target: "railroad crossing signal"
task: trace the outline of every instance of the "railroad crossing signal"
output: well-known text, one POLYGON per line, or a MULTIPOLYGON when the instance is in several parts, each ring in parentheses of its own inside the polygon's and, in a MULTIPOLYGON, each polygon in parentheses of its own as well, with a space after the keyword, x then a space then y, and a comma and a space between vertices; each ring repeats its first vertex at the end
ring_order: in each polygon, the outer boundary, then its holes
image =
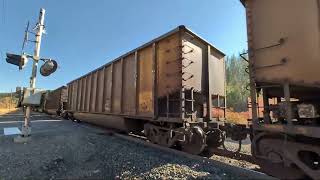
POLYGON ((9 63, 15 65, 19 67, 19 70, 23 69, 25 66, 28 60, 28 59, 27 55, 23 54, 24 55, 19 55, 8 53, 6 53, 6 57, 7 55, 6 59, 7 63, 9 63))
POLYGON ((48 59, 50 60, 45 61, 45 62, 40 68, 40 74, 43 76, 48 76, 56 71, 56 70, 58 66, 57 62, 54 60, 48 59))
MULTIPOLYGON (((20 55, 8 53, 6 53, 6 59, 7 63, 9 63, 15 65, 19 67, 19 70, 23 69, 26 65, 28 61, 28 58, 32 58, 34 59, 31 55, 27 55, 27 54, 20 55)), ((44 63, 40 68, 40 74, 43 76, 48 76, 53 73, 57 70, 58 65, 56 61, 52 59, 40 58, 39 60, 45 61, 44 62, 44 63)))
MULTIPOLYGON (((39 19, 37 24, 36 25, 33 30, 34 31, 36 30, 36 32, 31 32, 29 30, 29 22, 26 27, 24 39, 22 47, 22 55, 11 54, 9 53, 5 54, 7 55, 6 61, 11 64, 18 66, 20 70, 24 68, 29 58, 33 59, 32 73, 30 79, 30 95, 34 95, 36 86, 35 87, 36 81, 36 77, 38 64, 39 60, 44 61, 44 63, 40 69, 40 73, 44 76, 47 76, 53 73, 57 69, 57 65, 56 61, 46 58, 40 58, 40 49, 42 34, 43 34, 45 30, 44 19, 45 11, 44 9, 40 9, 39 19), (35 44, 34 55, 29 55, 23 52, 25 46, 28 41, 36 43, 35 44), (31 33, 35 35, 35 40, 29 40, 28 32, 29 33, 31 33)), ((30 136, 31 132, 30 120, 31 106, 32 105, 26 105, 25 115, 25 119, 24 124, 21 129, 22 135, 16 138, 19 139, 19 137, 26 137, 30 136)))

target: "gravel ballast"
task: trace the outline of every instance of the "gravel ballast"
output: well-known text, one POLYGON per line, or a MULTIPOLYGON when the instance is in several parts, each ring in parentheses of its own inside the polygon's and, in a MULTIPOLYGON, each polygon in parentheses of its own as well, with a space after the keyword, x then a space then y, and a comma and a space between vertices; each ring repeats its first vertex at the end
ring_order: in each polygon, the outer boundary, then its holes
POLYGON ((125 140, 107 133, 103 130, 93 126, 83 123, 74 123, 70 121, 56 121, 54 122, 40 122, 32 123, 33 133, 31 141, 23 144, 13 143, 13 136, 0 136, 0 179, 57 179, 62 178, 77 179, 81 178, 106 179, 247 179, 251 176, 228 171, 205 160, 196 160, 141 145, 141 144, 125 140))

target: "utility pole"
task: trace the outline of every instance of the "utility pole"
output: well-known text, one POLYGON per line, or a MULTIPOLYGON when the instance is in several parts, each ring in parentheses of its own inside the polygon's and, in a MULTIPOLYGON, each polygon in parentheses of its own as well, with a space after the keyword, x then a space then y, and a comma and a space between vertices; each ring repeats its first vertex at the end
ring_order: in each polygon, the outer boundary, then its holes
MULTIPOLYGON (((35 35, 35 47, 34 51, 33 62, 32 73, 30 79, 30 88, 32 88, 33 93, 36 86, 36 78, 37 72, 38 62, 40 58, 40 50, 41 40, 44 29, 44 23, 45 9, 41 8, 40 11, 39 19, 37 25, 36 24, 37 31, 35 35)), ((22 127, 22 136, 26 137, 31 135, 30 119, 31 107, 32 106, 28 105, 25 112, 25 119, 24 124, 22 127)))

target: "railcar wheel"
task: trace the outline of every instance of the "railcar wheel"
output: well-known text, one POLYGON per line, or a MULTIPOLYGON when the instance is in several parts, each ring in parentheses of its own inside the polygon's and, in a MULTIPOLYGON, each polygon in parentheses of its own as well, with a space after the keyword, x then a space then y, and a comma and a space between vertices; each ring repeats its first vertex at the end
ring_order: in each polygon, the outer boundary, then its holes
POLYGON ((217 129, 213 129, 206 132, 206 142, 208 146, 208 148, 216 148, 220 146, 224 143, 224 134, 220 129, 216 128, 217 129))
POLYGON ((65 116, 67 116, 69 120, 74 121, 75 118, 74 117, 72 113, 71 112, 67 112, 67 115, 65 116))
POLYGON ((256 162, 260 167, 263 172, 274 177, 276 177, 280 179, 305 179, 306 177, 304 173, 300 170, 296 168, 290 167, 286 167, 282 164, 284 163, 272 163, 271 161, 262 159, 256 158, 256 162))
POLYGON ((185 142, 183 143, 182 143, 181 147, 183 151, 191 154, 195 154, 197 155, 199 154, 205 149, 206 145, 206 136, 204 131, 200 127, 196 126, 191 128, 190 128, 186 134, 185 142))
POLYGON ((226 136, 224 133, 223 140, 223 144, 222 142, 223 149, 230 153, 234 153, 235 154, 240 152, 241 151, 242 141, 242 140, 235 141, 230 138, 226 137, 226 136))
POLYGON ((158 134, 156 129, 154 128, 153 127, 153 126, 149 124, 145 124, 144 127, 144 133, 148 140, 153 143, 156 144, 157 144, 157 134, 158 134))
POLYGON ((62 118, 68 120, 69 119, 68 114, 67 112, 63 111, 60 115, 62 118))
POLYGON ((145 124, 144 127, 144 133, 148 140, 153 143, 156 144, 158 144, 167 147, 171 147, 174 145, 174 141, 170 138, 170 136, 169 132, 161 129, 156 126, 155 126, 151 124, 145 124))
POLYGON ((170 138, 170 135, 168 131, 159 131, 157 142, 161 145, 167 147, 172 147, 174 145, 174 141, 170 138))
POLYGON ((263 171, 267 174, 281 179, 301 179, 305 178, 305 173, 304 173, 298 168, 293 164, 287 165, 284 164, 288 164, 288 160, 286 160, 284 155, 283 154, 283 143, 284 137, 280 136, 275 136, 277 137, 271 136, 272 137, 266 136, 261 136, 253 139, 252 148, 252 152, 255 158, 257 163, 260 167, 262 171, 263 171), (262 157, 264 158, 259 158, 262 157))

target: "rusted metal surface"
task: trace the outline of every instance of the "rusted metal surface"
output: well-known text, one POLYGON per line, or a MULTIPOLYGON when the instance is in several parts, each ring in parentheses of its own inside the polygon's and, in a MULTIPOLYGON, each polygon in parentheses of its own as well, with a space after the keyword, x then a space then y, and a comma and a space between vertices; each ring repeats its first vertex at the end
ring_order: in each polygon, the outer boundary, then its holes
POLYGON ((104 69, 100 70, 99 69, 97 76, 97 86, 96 101, 96 105, 95 103, 96 108, 96 112, 102 113, 103 111, 103 105, 104 93, 103 95, 104 91, 103 92, 104 88, 104 69))
POLYGON ((86 91, 84 105, 85 103, 85 110, 83 111, 87 112, 91 112, 89 110, 90 106, 90 102, 91 90, 91 80, 92 74, 89 74, 86 78, 86 88, 85 86, 86 91))
POLYGON ((136 99, 136 95, 135 97, 136 92, 135 81, 135 76, 136 72, 135 65, 135 54, 132 54, 124 58, 123 65, 123 70, 124 68, 123 75, 123 106, 122 104, 124 114, 131 114, 131 115, 135 114, 136 108, 135 110, 136 103, 135 105, 136 99))
POLYGON ((64 104, 62 104, 68 102, 68 90, 66 86, 63 86, 61 87, 49 92, 46 96, 45 100, 44 109, 47 112, 52 112, 50 113, 51 115, 53 111, 55 115, 56 113, 56 111, 61 109, 64 104))
POLYGON ((92 79, 91 90, 92 88, 90 99, 90 112, 96 112, 96 101, 97 93, 96 95, 97 89, 97 72, 95 72, 92 74, 92 78, 91 81, 92 79))
POLYGON ((112 89, 113 83, 112 79, 113 75, 112 70, 113 72, 113 65, 106 67, 104 71, 105 79, 104 84, 105 82, 104 89, 105 98, 104 103, 104 112, 110 113, 112 109, 112 102, 111 104, 112 96, 112 89))
POLYGON ((113 128, 122 131, 128 131, 128 129, 130 128, 126 127, 125 119, 120 116, 108 115, 101 114, 85 113, 76 112, 75 114, 74 112, 74 118, 83 120, 83 121, 87 122, 100 126, 109 128, 113 128))
POLYGON ((77 110, 80 111, 81 107, 81 99, 83 95, 82 94, 82 81, 80 78, 78 81, 78 90, 77 88, 78 94, 77 104, 76 107, 77 105, 77 110))
POLYGON ((157 76, 158 83, 157 88, 157 96, 159 97, 163 97, 174 92, 178 92, 181 88, 181 77, 182 79, 181 72, 181 66, 182 60, 178 58, 180 58, 180 53, 181 53, 179 45, 179 40, 178 33, 176 33, 162 40, 157 43, 157 49, 156 53, 157 59, 157 69, 158 67, 157 76))
POLYGON ((153 114, 153 106, 152 85, 152 46, 150 46, 146 48, 139 51, 138 54, 139 74, 138 78, 139 84, 139 88, 138 93, 139 91, 138 100, 139 104, 138 111, 139 116, 140 114, 146 116, 152 116, 153 114))
POLYGON ((85 103, 86 91, 86 78, 81 78, 82 84, 81 90, 82 94, 81 92, 82 95, 80 103, 81 103, 80 107, 81 105, 80 111, 85 111, 85 105, 84 101, 85 103))
POLYGON ((112 112, 120 114, 121 112, 121 105, 122 87, 122 60, 120 61, 118 61, 113 64, 113 77, 112 84, 113 82, 112 89, 112 101, 111 99, 112 105, 112 112))
MULTIPOLYGON (((264 106, 263 97, 261 96, 260 95, 257 99, 257 114, 259 118, 263 118, 264 116, 264 106)), ((252 104, 251 99, 249 96, 247 101, 248 103, 248 118, 251 122, 252 118, 252 104)), ((273 98, 269 99, 269 105, 276 105, 278 103, 276 98, 273 98)))
MULTIPOLYGON (((203 104, 207 104, 211 96, 206 94, 225 96, 224 84, 224 54, 220 51, 189 30, 184 27, 180 27, 128 53, 80 78, 73 81, 68 84, 70 88, 69 95, 70 102, 68 110, 75 112, 82 112, 121 115, 127 115, 136 118, 149 116, 150 120, 162 117, 172 118, 176 118, 180 117, 180 123, 188 119, 196 122, 198 118, 203 118, 205 114, 203 112, 203 104), (209 76, 219 76, 212 79, 212 85, 208 86, 209 76), (209 56, 207 53, 208 46, 213 51, 209 56)), ((209 105, 205 107, 212 108, 209 105)))

